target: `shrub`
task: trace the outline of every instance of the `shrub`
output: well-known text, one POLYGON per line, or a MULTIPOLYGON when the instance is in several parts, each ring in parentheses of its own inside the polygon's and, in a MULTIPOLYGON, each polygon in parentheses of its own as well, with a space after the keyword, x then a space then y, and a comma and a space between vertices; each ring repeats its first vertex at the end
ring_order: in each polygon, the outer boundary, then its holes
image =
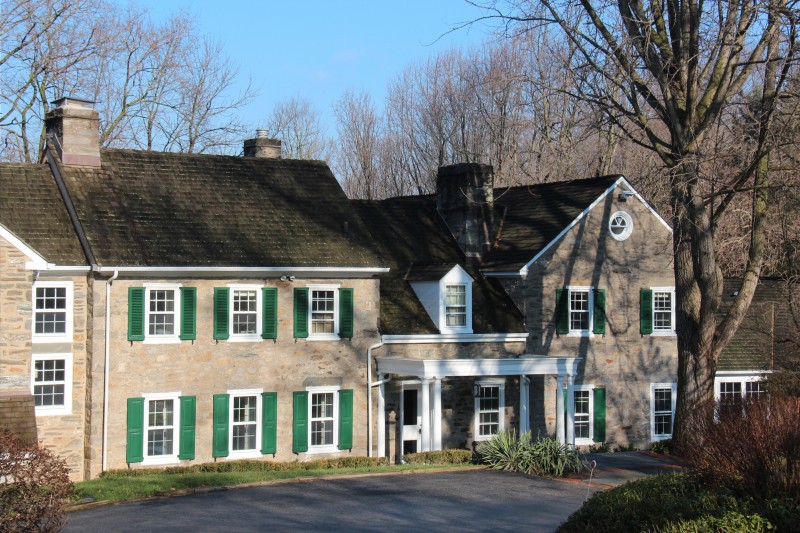
POLYGON ((534 440, 529 432, 524 433, 518 437, 516 431, 501 431, 490 440, 482 443, 478 446, 477 451, 483 462, 490 465, 494 469, 521 472, 527 474, 544 476, 561 477, 568 473, 582 471, 584 467, 580 459, 579 453, 575 449, 562 444, 552 438, 539 436, 534 440))
POLYGON ((3 430, 0 434, 0 531, 9 532, 43 532, 58 531, 64 526, 64 505, 72 493, 72 486, 65 461, 38 444, 25 441, 13 433, 3 430))
POLYGON ((693 440, 686 453, 686 458, 695 470, 706 475, 707 479, 716 484, 742 484, 748 494, 763 499, 788 496, 800 503, 800 399, 793 397, 767 397, 756 400, 746 401, 730 406, 711 404, 701 405, 689 414, 687 434, 692 436, 693 440))
POLYGON ((403 461, 408 464, 468 464, 472 462, 473 454, 470 450, 458 449, 448 449, 446 450, 441 450, 408 454, 403 455, 403 461))

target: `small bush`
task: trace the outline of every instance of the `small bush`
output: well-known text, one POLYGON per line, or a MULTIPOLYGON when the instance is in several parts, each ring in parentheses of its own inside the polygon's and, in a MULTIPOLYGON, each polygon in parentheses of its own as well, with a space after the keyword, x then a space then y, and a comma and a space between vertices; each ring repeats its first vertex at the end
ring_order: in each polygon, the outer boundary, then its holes
POLYGON ((447 450, 441 450, 408 454, 403 455, 403 461, 407 464, 468 464, 472 462, 473 455, 472 451, 460 449, 449 449, 447 450))
POLYGON ((0 532, 45 532, 58 531, 64 526, 64 505, 72 494, 73 486, 69 478, 66 462, 50 451, 36 444, 22 440, 19 436, 7 431, 0 431, 0 532))
POLYGON ((524 433, 518 437, 516 431, 503 431, 494 436, 491 440, 481 443, 476 450, 483 462, 490 465, 494 469, 521 472, 526 474, 553 477, 563 477, 566 473, 579 472, 584 468, 577 450, 566 445, 562 445, 555 439, 539 436, 534 440, 529 432, 524 433))
POLYGON ((654 453, 665 454, 671 454, 673 445, 671 439, 665 439, 667 440, 658 441, 653 443, 650 448, 650 451, 654 453))
POLYGON ((763 533, 777 529, 766 519, 756 514, 744 515, 735 511, 726 513, 722 517, 712 516, 704 516, 700 518, 685 521, 672 525, 667 531, 674 533, 694 533, 717 532, 758 533, 763 533))

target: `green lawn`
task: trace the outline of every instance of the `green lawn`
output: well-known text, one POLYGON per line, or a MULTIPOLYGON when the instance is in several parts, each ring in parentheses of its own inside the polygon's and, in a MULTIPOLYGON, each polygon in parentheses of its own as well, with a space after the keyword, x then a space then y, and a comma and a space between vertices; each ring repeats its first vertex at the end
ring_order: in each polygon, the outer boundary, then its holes
POLYGON ((306 469, 302 468, 266 471, 206 472, 178 473, 167 473, 160 471, 151 474, 130 476, 112 476, 75 483, 77 498, 91 497, 97 500, 122 501, 163 495, 187 489, 244 484, 286 479, 294 479, 335 475, 374 473, 392 473, 446 468, 453 469, 462 469, 471 465, 435 464, 428 465, 418 464, 406 465, 376 465, 364 467, 306 469))

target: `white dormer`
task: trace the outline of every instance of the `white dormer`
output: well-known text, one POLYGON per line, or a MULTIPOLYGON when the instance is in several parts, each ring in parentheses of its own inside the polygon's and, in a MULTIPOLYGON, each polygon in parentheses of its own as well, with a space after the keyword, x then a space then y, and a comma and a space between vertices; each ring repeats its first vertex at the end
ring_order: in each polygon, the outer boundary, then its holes
POLYGON ((457 333, 472 333, 472 289, 473 279, 460 265, 455 265, 438 280, 414 279, 409 279, 410 284, 416 295, 442 334, 457 333))

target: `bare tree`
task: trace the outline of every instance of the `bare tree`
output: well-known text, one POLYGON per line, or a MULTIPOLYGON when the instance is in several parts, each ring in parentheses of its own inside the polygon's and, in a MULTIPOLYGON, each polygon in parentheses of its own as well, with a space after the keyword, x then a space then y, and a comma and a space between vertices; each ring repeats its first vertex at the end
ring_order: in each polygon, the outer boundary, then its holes
POLYGON ((296 159, 314 159, 327 160, 331 158, 332 143, 325 136, 318 111, 314 107, 309 100, 302 98, 292 98, 276 104, 266 122, 266 128, 269 135, 282 141, 282 152, 284 157, 296 159))
POLYGON ((718 356, 736 330, 750 304, 762 267, 764 252, 763 235, 775 108, 797 56, 795 35, 798 12, 795 0, 730 0, 709 4, 696 0, 621 0, 615 3, 559 0, 511 1, 486 5, 488 18, 499 18, 511 30, 525 32, 543 25, 558 28, 576 50, 568 65, 577 76, 574 96, 591 103, 633 141, 656 153, 663 163, 663 179, 669 180, 674 238, 679 366, 679 384, 675 436, 678 447, 687 444, 682 427, 688 407, 713 398, 713 383, 718 356), (736 303, 719 318, 722 277, 715 246, 715 231, 724 212, 744 189, 752 196, 747 265, 736 303), (742 103, 744 91, 759 87, 758 119, 746 145, 751 149, 741 155, 734 174, 711 193, 708 163, 715 157, 706 143, 724 114, 742 103))
POLYGON ((346 194, 352 198, 376 199, 381 197, 380 148, 381 138, 380 121, 371 99, 367 93, 346 92, 337 103, 335 109, 337 123, 339 151, 334 161, 334 167, 339 175, 346 194))

